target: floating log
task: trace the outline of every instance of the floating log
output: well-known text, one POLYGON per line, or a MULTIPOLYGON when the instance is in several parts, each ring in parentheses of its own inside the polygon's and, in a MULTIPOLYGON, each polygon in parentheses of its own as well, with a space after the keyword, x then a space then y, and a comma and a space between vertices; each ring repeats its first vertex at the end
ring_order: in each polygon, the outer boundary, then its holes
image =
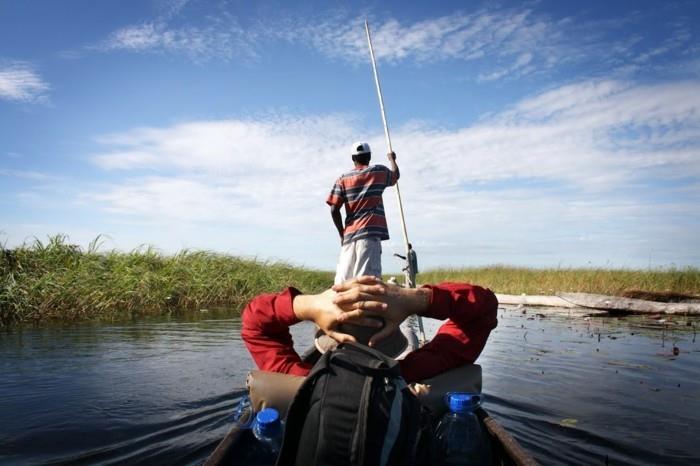
POLYGON ((496 294, 498 300, 500 304, 509 305, 538 306, 542 306, 566 308, 577 308, 581 306, 570 302, 558 296, 526 295, 516 295, 496 294))
POLYGON ((571 303, 562 299, 557 296, 540 296, 510 295, 496 294, 500 306, 513 306, 517 304, 518 308, 526 306, 529 308, 537 307, 537 311, 532 311, 539 315, 552 315, 572 317, 606 316, 610 314, 604 310, 582 307, 571 303))
MULTIPOLYGON (((622 312, 644 314, 667 314, 700 315, 700 303, 696 302, 678 303, 672 303, 658 302, 639 299, 584 293, 562 293, 555 296, 531 295, 516 295, 496 294, 499 304, 506 305, 540 306, 574 310, 593 309, 611 312, 622 312)), ((583 313, 583 315, 594 315, 597 313, 583 313)))
POLYGON ((610 311, 634 313, 647 314, 671 314, 700 315, 700 303, 665 303, 629 298, 618 297, 584 293, 559 293, 558 297, 573 305, 589 308, 600 309, 610 311))

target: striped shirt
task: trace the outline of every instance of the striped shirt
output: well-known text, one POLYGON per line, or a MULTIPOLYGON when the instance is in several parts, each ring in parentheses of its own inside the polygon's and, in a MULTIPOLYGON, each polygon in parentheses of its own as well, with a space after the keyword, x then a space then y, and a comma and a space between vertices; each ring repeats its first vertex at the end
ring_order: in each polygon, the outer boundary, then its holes
POLYGON ((356 168, 340 176, 336 181, 326 201, 329 205, 338 207, 345 205, 346 215, 343 236, 343 245, 356 240, 369 237, 377 237, 381 240, 389 239, 382 198, 384 189, 395 184, 396 180, 395 174, 383 164, 356 168))

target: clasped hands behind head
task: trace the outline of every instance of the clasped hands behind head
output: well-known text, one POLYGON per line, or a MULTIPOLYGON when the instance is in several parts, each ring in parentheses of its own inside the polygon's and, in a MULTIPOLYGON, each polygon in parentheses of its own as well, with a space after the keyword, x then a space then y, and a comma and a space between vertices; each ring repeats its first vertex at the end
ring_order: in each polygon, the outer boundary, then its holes
POLYGON ((318 295, 299 295, 294 300, 294 311, 298 319, 312 321, 328 335, 340 343, 357 341, 354 336, 338 331, 339 325, 346 323, 377 328, 377 332, 369 339, 369 345, 373 346, 397 330, 402 321, 412 314, 420 314, 428 308, 432 291, 424 288, 404 288, 397 285, 388 284, 373 276, 360 276, 333 287, 318 295))

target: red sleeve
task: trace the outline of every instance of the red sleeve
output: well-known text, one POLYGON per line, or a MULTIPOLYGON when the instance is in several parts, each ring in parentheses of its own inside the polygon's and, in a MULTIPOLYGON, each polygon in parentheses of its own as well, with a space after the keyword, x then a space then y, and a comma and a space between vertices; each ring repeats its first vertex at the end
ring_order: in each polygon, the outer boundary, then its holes
POLYGON ((430 305, 424 316, 441 320, 450 319, 440 327, 434 338, 424 346, 408 355, 400 363, 402 373, 407 382, 417 382, 434 376, 461 365, 473 363, 483 350, 491 330, 496 327, 498 302, 494 293, 488 289, 463 283, 443 283, 436 286, 424 286, 433 290, 430 305))
POLYGON ((331 206, 341 207, 345 202, 346 200, 344 188, 342 182, 342 178, 339 178, 334 184, 334 185, 326 200, 326 203, 331 206))
POLYGON ((269 371, 305 376, 311 368, 310 364, 302 362, 300 356, 295 352, 289 326, 299 322, 293 311, 293 298, 302 293, 294 288, 288 288, 277 294, 264 294, 253 299, 245 308, 242 314, 242 326, 241 335, 244 342, 259 369, 269 371))

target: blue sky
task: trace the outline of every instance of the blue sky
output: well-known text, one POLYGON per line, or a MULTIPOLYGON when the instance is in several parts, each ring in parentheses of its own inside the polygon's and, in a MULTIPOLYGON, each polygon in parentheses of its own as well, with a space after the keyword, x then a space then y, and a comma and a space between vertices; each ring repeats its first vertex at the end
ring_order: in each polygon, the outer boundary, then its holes
MULTIPOLYGON (((403 175, 400 183, 410 239, 418 253, 421 268, 499 264, 531 266, 658 267, 700 265, 700 3, 694 1, 516 2, 318 2, 314 3, 181 0, 121 1, 0 1, 0 241, 10 247, 60 232, 84 247, 98 235, 106 235, 103 248, 127 250, 147 244, 169 253, 185 248, 205 249, 332 270, 340 247, 324 200, 336 177, 350 167, 350 144, 362 139, 374 147, 374 163, 384 163, 386 149, 362 22, 370 20, 393 143, 403 175)), ((384 193, 391 239, 384 243, 384 270, 398 270, 390 254, 404 250, 394 194, 393 189, 384 193)))

